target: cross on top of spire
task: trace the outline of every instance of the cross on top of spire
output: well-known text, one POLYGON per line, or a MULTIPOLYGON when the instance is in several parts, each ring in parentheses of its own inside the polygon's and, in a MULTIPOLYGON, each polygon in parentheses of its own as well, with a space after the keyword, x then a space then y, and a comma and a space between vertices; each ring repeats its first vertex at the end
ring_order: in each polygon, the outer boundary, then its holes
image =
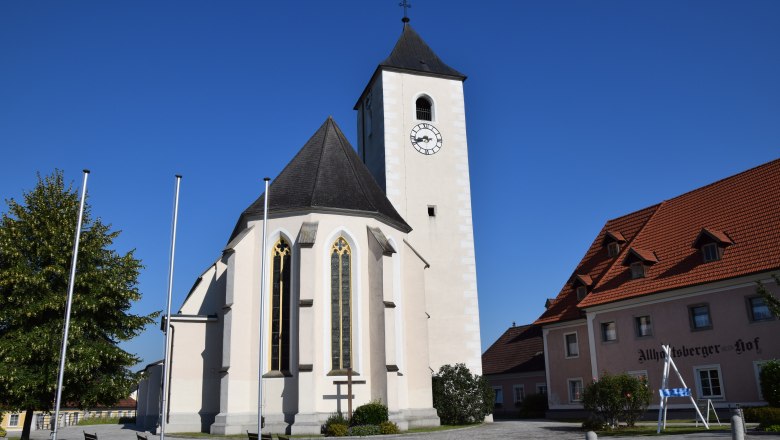
POLYGON ((410 20, 407 13, 409 7, 410 8, 413 6, 406 0, 404 0, 398 5, 404 8, 404 17, 402 18, 402 22, 407 23, 410 21, 410 20))

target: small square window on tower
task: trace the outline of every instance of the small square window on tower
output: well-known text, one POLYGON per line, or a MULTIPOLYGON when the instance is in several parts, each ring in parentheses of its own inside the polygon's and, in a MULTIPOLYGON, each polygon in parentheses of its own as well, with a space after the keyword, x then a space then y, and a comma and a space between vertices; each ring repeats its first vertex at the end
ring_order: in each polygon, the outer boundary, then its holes
POLYGON ((428 216, 431 217, 435 217, 436 215, 436 206, 434 205, 428 205, 427 208, 428 216))

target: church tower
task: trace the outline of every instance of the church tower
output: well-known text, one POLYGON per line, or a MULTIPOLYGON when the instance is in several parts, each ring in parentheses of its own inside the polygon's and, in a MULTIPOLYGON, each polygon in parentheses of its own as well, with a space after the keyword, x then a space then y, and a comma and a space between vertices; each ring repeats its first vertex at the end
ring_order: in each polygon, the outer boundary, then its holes
POLYGON ((466 76, 444 63, 421 38, 405 18, 402 33, 391 53, 377 68, 355 106, 358 114, 358 154, 402 217, 409 223, 413 230, 408 236, 409 245, 430 265, 425 271, 426 308, 429 334, 430 368, 435 371, 443 364, 465 363, 473 373, 481 374, 481 352, 478 304, 463 86, 466 76))

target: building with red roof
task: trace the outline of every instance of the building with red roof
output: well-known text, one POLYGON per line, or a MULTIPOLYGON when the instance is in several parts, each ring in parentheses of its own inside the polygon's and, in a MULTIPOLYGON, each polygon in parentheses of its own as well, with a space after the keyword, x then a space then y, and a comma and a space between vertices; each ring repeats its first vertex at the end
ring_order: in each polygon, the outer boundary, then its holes
MULTIPOLYGON (((555 299, 547 301, 546 309, 533 325, 542 327, 549 404, 551 411, 581 410, 582 387, 604 373, 627 373, 647 378, 652 389, 660 389, 663 369, 662 343, 670 345, 675 362, 696 399, 710 400, 718 407, 740 404, 764 404, 757 379, 762 362, 780 357, 780 345, 775 337, 780 333, 780 321, 772 315, 764 301, 756 292, 757 282, 761 282, 776 296, 780 291, 771 275, 780 273, 780 163, 779 159, 607 222, 555 299)), ((673 379, 669 386, 683 386, 673 379)))
POLYGON ((545 373, 542 333, 542 327, 537 325, 513 326, 509 328, 482 354, 482 363, 483 375, 490 383, 496 394, 493 416, 497 418, 517 418, 520 414, 520 406, 527 396, 531 394, 547 394, 547 387, 545 373))

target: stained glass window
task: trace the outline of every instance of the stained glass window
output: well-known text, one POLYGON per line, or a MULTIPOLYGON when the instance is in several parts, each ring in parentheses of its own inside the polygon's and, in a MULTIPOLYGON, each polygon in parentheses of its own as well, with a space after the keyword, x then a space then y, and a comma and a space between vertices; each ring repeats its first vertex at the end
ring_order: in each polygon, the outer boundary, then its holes
POLYGON ((272 252, 272 262, 271 273, 272 277, 271 310, 271 370, 284 371, 289 371, 290 333, 290 262, 291 252, 289 244, 281 237, 276 243, 272 252))
POLYGON ((340 237, 333 245, 331 251, 331 314, 332 370, 342 370, 352 367, 351 358, 351 304, 351 249, 344 238, 340 237))

